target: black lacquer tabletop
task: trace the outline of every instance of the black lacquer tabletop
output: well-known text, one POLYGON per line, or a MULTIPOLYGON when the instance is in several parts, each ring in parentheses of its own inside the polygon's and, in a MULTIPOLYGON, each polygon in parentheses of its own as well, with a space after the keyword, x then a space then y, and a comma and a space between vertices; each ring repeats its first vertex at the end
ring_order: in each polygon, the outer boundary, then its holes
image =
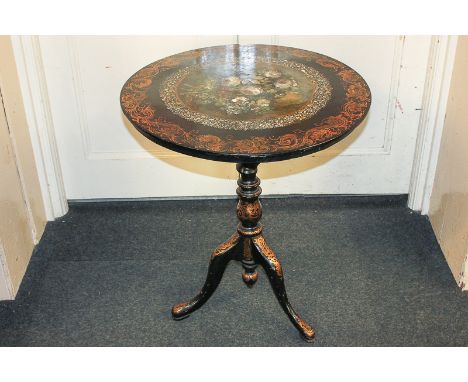
POLYGON ((355 71, 339 61, 317 53, 289 47, 262 45, 226 45, 194 50, 174 55, 155 62, 138 71, 123 86, 120 98, 123 112, 133 125, 146 137, 167 148, 190 155, 220 161, 254 163, 283 160, 312 153, 327 147, 345 137, 365 118, 371 103, 370 91, 364 79, 355 71))

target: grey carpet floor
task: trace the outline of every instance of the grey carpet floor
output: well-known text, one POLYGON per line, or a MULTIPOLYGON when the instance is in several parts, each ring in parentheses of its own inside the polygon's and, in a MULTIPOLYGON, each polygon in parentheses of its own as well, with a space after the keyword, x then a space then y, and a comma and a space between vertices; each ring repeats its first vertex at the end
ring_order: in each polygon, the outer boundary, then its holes
POLYGON ((241 266, 236 261, 230 264, 217 291, 204 307, 185 320, 177 322, 171 319, 170 308, 172 304, 193 296, 203 284, 210 252, 235 231, 235 200, 157 201, 74 203, 66 216, 47 225, 44 235, 33 256, 16 301, 0 303, 0 345, 5 346, 462 346, 468 345, 468 295, 459 290, 448 268, 427 219, 406 209, 406 196, 388 197, 303 197, 263 199, 265 237, 282 262, 290 301, 296 309, 318 332, 313 345, 303 342, 277 303, 263 270, 255 287, 248 289, 241 280, 241 266))

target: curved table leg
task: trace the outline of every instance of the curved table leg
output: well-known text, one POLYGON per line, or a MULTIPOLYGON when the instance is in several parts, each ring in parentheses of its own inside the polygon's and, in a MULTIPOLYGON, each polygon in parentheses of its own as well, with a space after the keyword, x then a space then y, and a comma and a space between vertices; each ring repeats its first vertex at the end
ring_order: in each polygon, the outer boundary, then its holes
POLYGON ((221 281, 223 274, 228 263, 235 256, 235 248, 239 242, 240 237, 236 232, 229 240, 218 246, 212 254, 209 265, 207 277, 204 285, 198 294, 189 301, 177 304, 172 307, 172 315, 175 320, 180 320, 186 318, 193 312, 201 307, 212 295, 221 281))
POLYGON ((256 250, 255 252, 261 265, 263 266, 268 277, 273 290, 281 306, 295 327, 297 328, 304 339, 309 342, 313 341, 315 334, 314 329, 303 320, 294 310, 288 300, 284 283, 282 267, 274 252, 268 247, 263 236, 261 235, 252 238, 252 241, 256 250))

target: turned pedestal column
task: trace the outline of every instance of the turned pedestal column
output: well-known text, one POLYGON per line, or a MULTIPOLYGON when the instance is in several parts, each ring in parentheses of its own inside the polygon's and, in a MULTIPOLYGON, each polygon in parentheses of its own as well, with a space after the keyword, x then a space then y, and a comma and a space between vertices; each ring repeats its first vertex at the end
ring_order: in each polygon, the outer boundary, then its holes
POLYGON ((189 301, 177 304, 172 309, 173 318, 177 320, 183 319, 202 306, 211 296, 219 284, 229 260, 236 260, 241 261, 243 268, 242 279, 248 287, 252 287, 258 279, 257 267, 258 263, 263 267, 275 294, 281 306, 293 324, 297 328, 304 339, 311 342, 315 334, 314 329, 303 320, 294 310, 288 300, 285 288, 282 266, 274 253, 268 246, 262 234, 262 227, 259 221, 262 215, 262 207, 259 198, 261 193, 260 180, 256 175, 258 164, 245 163, 236 165, 239 176, 237 192, 238 196, 237 215, 239 222, 236 233, 228 240, 216 248, 211 257, 208 270, 208 274, 204 285, 199 293, 189 301))

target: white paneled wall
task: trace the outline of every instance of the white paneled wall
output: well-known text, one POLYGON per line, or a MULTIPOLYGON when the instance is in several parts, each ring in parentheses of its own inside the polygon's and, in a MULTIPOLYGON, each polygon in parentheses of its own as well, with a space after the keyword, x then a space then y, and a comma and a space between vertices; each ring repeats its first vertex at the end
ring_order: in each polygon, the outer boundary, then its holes
POLYGON ((119 96, 121 87, 128 77, 144 65, 171 54, 198 47, 234 43, 270 43, 298 47, 323 53, 341 60, 358 71, 367 81, 372 91, 373 103, 368 117, 359 128, 339 144, 318 154, 283 162, 261 165, 258 172, 262 178, 264 194, 306 193, 323 194, 387 194, 408 192, 431 37, 417 36, 408 37, 390 36, 239 36, 207 36, 105 37, 101 36, 71 37, 54 36, 39 38, 41 56, 66 193, 67 199, 224 195, 234 195, 236 171, 233 165, 193 158, 169 151, 148 141, 137 133, 120 111, 119 96))

